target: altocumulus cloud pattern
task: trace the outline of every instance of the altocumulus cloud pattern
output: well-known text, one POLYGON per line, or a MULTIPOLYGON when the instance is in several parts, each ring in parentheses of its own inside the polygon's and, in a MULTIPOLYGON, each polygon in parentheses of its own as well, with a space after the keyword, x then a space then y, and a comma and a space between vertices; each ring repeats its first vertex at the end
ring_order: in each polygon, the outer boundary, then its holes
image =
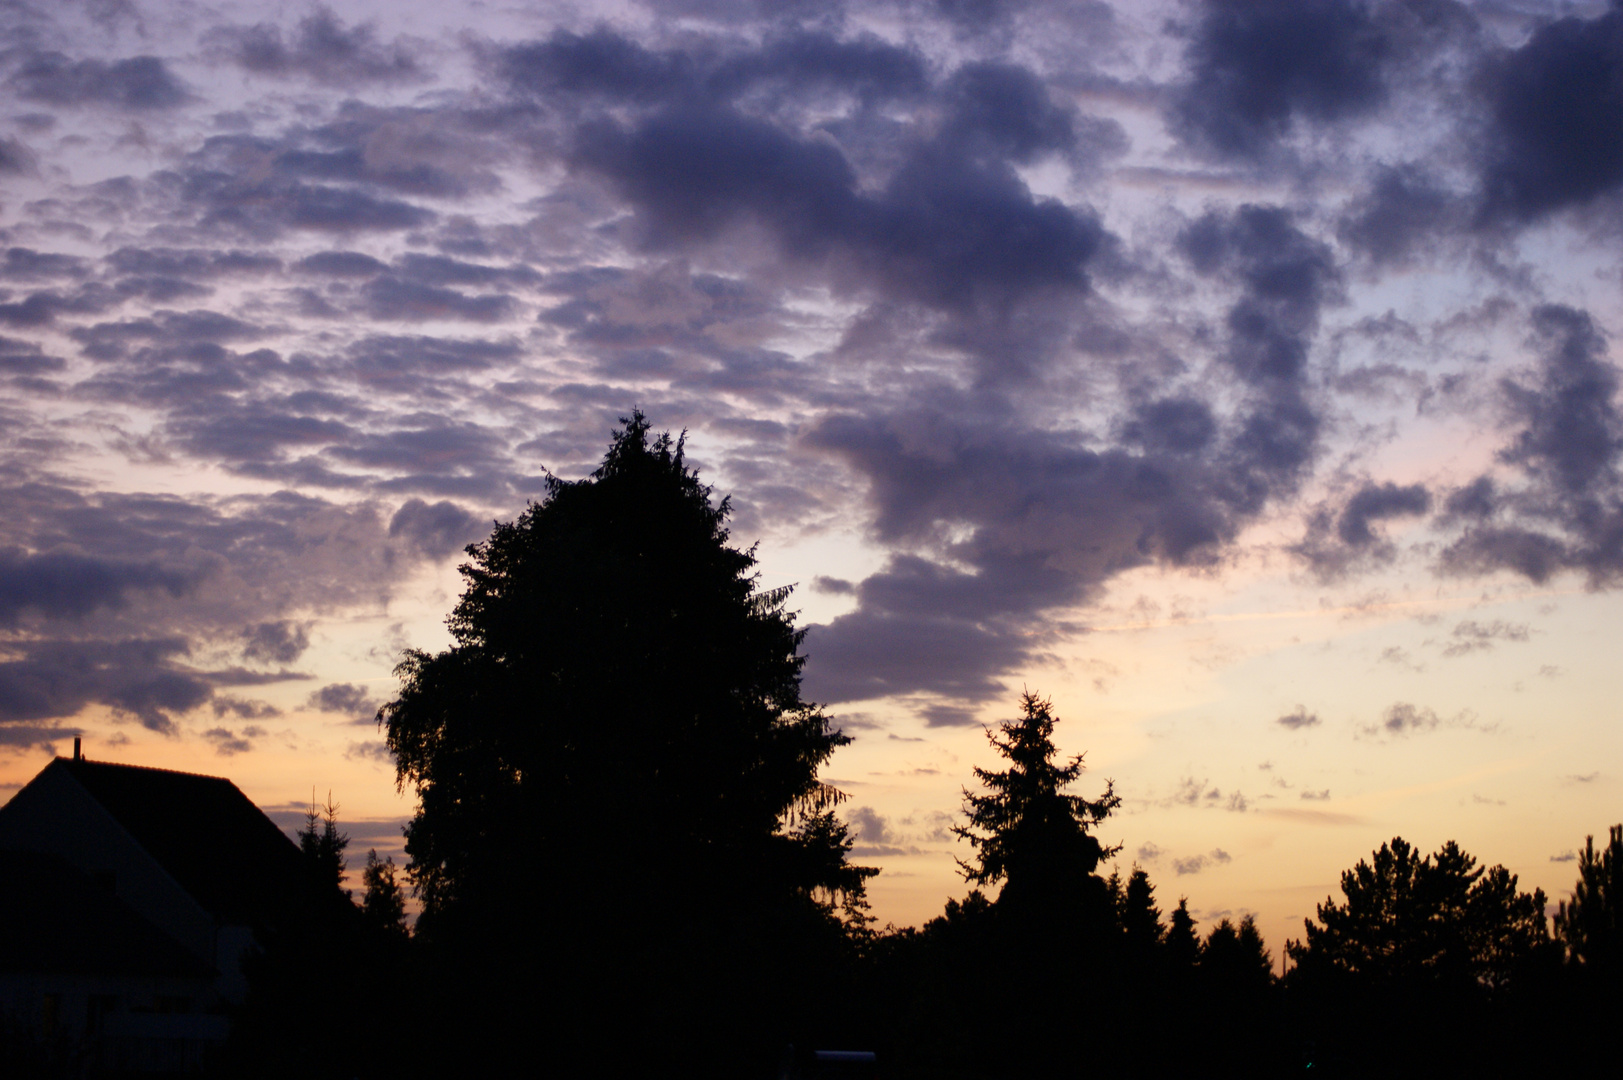
MULTIPOLYGON (((1185 3, 632 3, 612 21, 566 5, 526 13, 299 6, 42 3, 5 7, 0 166, 0 743, 27 748, 61 736, 85 707, 243 752, 276 714, 255 688, 304 678, 309 705, 365 721, 371 697, 311 653, 324 623, 389 607, 413 573, 446 563, 539 491, 544 470, 578 476, 618 417, 639 406, 660 426, 689 429, 707 479, 733 494, 740 539, 856 534, 869 570, 815 586, 845 604, 810 629, 807 696, 828 703, 905 699, 929 725, 960 725, 1007 692, 1010 678, 1079 632, 1111 581, 1139 567, 1218 574, 1266 546, 1290 573, 1334 583, 1406 565, 1416 574, 1614 587, 1623 568, 1623 435, 1610 342, 1618 327, 1615 243, 1623 199, 1623 8, 1603 3, 1517 8, 1439 0, 1213 0, 1185 3), (1479 459, 1395 474, 1401 449, 1456 427, 1489 434, 1479 459)), ((1485 621, 1455 633, 1460 651, 1522 637, 1485 621)), ((1436 715, 1408 706, 1383 721, 1390 734, 1423 729, 1436 715)), ((1294 731, 1320 722, 1302 706, 1278 721, 1294 731)))

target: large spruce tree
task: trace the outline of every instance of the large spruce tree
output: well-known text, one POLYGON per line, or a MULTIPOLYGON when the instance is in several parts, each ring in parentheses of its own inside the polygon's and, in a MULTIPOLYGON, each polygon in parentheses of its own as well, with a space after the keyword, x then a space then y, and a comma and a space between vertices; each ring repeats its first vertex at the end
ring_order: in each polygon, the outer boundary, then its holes
POLYGON ((1109 901, 1108 894, 1095 872, 1100 862, 1119 850, 1102 846, 1092 830, 1121 802, 1109 781, 1101 798, 1090 800, 1065 790, 1083 773, 1083 757, 1078 755, 1063 763, 1054 759, 1058 751, 1052 740, 1055 719, 1050 701, 1027 691, 1020 698, 1021 715, 987 736, 998 753, 1009 761, 1009 769, 996 771, 975 767, 974 774, 987 790, 979 793, 964 792, 968 823, 954 830, 974 847, 974 861, 959 863, 967 879, 977 885, 1004 883, 997 903, 1004 909, 1024 908, 1076 917, 1084 901, 1109 901))
POLYGON ((549 1006, 554 1037, 567 1041, 583 1033, 569 1018, 582 1010, 611 1010, 629 1036, 602 1046, 647 1057, 665 1037, 737 1044, 740 1026, 765 1039, 770 1023, 754 1011, 788 985, 810 982, 839 945, 871 871, 846 864, 849 841, 817 770, 846 739, 800 693, 802 633, 785 607, 788 591, 757 588, 753 552, 729 545, 727 499, 717 503, 685 462, 683 440, 649 436, 649 422, 638 412, 616 432, 600 469, 579 482, 548 478, 545 498, 468 550, 465 590, 448 621, 455 645, 440 654, 410 652, 398 668, 401 693, 381 710, 401 785, 414 788, 420 803, 408 830, 409 873, 425 904, 420 928, 428 944, 507 978, 521 969, 546 986, 571 988, 571 1006, 549 1006))

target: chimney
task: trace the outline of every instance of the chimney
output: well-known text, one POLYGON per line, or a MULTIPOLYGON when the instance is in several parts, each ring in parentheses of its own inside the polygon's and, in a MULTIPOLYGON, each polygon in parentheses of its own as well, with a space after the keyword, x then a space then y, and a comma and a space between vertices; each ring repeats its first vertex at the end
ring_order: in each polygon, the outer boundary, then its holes
POLYGON ((82 760, 81 747, 81 738, 77 736, 74 739, 73 756, 73 760, 78 761, 82 760))

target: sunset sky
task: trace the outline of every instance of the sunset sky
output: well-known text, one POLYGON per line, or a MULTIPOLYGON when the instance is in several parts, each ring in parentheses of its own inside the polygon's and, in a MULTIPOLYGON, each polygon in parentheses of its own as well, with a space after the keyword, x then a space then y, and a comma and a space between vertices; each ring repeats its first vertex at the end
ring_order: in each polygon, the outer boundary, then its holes
POLYGON ((373 719, 403 648, 444 648, 460 550, 540 496, 544 474, 584 476, 633 407, 688 439, 689 458, 732 505, 735 542, 758 545, 762 587, 794 584, 808 661, 804 688, 855 738, 824 773, 843 790, 879 922, 920 923, 962 892, 951 833, 973 765, 996 766, 983 725, 1012 717, 1022 687, 1053 698, 1063 750, 1087 755, 1084 795, 1113 779, 1124 804, 1102 835, 1203 921, 1254 911, 1275 953, 1348 867, 1395 834, 1431 851, 1447 839, 1562 899, 1575 879, 1571 850, 1618 819, 1623 730, 1615 631, 1623 612, 1623 427, 1614 344, 1623 333, 1623 5, 1600 3, 1301 0, 1187 3, 685 0, 667 3, 268 3, 18 0, 0 7, 0 508, 0 800, 83 734, 87 756, 225 775, 285 823, 330 790, 357 850, 395 853, 409 810, 373 719))

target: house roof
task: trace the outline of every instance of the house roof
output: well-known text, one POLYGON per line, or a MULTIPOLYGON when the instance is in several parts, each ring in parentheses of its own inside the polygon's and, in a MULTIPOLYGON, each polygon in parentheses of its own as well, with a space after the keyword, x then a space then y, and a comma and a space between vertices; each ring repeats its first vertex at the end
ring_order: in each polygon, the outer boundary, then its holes
POLYGON ((47 853, 0 850, 0 927, 0 972, 212 979, 214 970, 116 898, 106 885, 98 883, 57 856, 47 853))
POLYGON ((310 887, 311 873, 298 847, 227 778, 80 759, 57 758, 46 769, 65 769, 200 905, 223 922, 251 923, 276 916, 298 902, 310 887))

